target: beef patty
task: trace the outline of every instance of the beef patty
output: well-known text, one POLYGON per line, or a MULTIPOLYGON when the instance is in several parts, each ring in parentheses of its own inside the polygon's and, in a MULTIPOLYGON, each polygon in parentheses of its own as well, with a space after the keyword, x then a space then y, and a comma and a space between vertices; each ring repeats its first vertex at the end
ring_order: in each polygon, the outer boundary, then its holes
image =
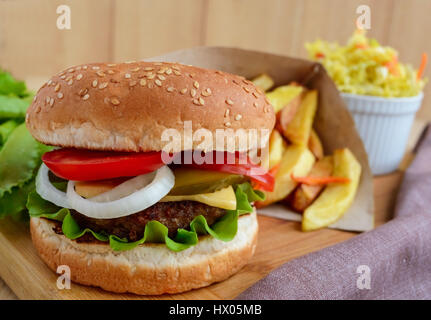
MULTIPOLYGON (((71 211, 72 216, 81 228, 89 228, 98 233, 103 232, 110 235, 115 235, 121 238, 126 238, 130 241, 136 241, 140 239, 144 236, 145 225, 150 221, 154 220, 158 221, 167 227, 170 237, 175 237, 178 228, 188 229, 191 221, 197 216, 202 215, 205 217, 209 225, 213 224, 216 220, 226 214, 226 210, 210 206, 194 201, 181 201, 177 202, 160 202, 140 212, 128 216, 111 219, 96 219, 85 216, 74 210, 71 211)), ((80 239, 86 241, 91 239, 80 239)))

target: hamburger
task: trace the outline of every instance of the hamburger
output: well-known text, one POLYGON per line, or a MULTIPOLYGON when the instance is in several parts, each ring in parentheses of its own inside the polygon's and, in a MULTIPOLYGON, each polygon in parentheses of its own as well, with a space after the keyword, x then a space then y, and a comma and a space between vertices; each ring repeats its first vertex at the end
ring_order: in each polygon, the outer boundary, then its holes
POLYGON ((55 75, 40 88, 27 112, 26 126, 36 140, 54 148, 44 154, 36 180, 36 191, 31 194, 28 202, 32 240, 41 258, 54 272, 60 264, 69 266, 72 281, 86 285, 96 286, 112 292, 129 292, 146 295, 182 292, 226 279, 243 267, 253 255, 256 246, 258 226, 253 203, 264 198, 262 190, 272 190, 275 179, 256 161, 252 161, 250 154, 258 154, 266 142, 268 135, 262 135, 259 142, 240 143, 237 131, 258 130, 270 133, 275 123, 274 111, 262 92, 245 78, 215 70, 164 62, 132 62, 128 63, 95 63, 71 67, 55 75), (222 143, 216 137, 220 131, 225 135, 222 143), (200 140, 189 134, 200 130, 200 140))

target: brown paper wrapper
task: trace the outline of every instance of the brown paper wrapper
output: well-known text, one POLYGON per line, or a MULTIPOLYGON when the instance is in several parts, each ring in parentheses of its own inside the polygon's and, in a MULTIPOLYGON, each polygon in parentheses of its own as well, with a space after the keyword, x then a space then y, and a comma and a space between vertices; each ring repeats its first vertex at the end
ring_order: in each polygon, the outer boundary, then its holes
MULTIPOLYGON (((314 127, 321 139, 324 146, 325 154, 331 154, 335 149, 347 147, 353 152, 362 166, 362 174, 356 197, 352 205, 342 218, 329 227, 333 228, 352 231, 368 231, 374 227, 373 198, 373 182, 366 152, 354 124, 353 120, 337 90, 335 85, 320 64, 301 59, 235 48, 217 47, 199 47, 174 52, 145 60, 152 61, 158 61, 177 62, 212 69, 216 69, 243 76, 250 79, 262 73, 268 73, 274 80, 276 86, 287 84, 293 81, 300 83, 311 89, 317 89, 319 93, 319 102, 314 127)), ((300 221, 302 216, 283 206, 275 204, 257 211, 260 214, 288 220, 300 221)))

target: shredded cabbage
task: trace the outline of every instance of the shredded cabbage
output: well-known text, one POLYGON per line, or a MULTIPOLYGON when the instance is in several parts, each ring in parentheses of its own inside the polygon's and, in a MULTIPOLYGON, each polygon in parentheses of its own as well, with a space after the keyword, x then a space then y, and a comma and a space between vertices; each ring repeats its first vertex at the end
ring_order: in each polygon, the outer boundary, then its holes
POLYGON ((386 46, 382 46, 374 39, 370 39, 366 37, 365 31, 361 30, 356 30, 345 46, 321 40, 304 44, 307 50, 310 58, 323 64, 329 74, 341 92, 384 97, 405 97, 416 96, 422 91, 427 79, 417 79, 417 70, 415 70, 409 65, 398 62, 398 52, 393 48, 386 46))

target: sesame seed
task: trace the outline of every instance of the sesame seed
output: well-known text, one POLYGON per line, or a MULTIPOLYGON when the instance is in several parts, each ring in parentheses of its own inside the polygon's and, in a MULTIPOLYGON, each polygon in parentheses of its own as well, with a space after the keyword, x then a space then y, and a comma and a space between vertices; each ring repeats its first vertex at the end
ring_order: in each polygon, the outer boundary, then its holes
POLYGON ((245 80, 242 80, 243 83, 247 85, 250 83, 248 81, 244 79, 245 80))
POLYGON ((87 70, 88 67, 85 65, 83 66, 82 67, 83 70, 87 70))
POLYGON ((144 70, 147 71, 151 71, 155 69, 152 67, 145 67, 144 70))
POLYGON ((258 103, 256 102, 253 103, 253 104, 256 109, 258 107, 258 103))
POLYGON ((85 94, 82 99, 84 100, 88 100, 89 98, 89 94, 85 94))
POLYGON ((107 73, 112 75, 113 73, 114 75, 115 71, 110 69, 106 71, 108 72, 107 73))
POLYGON ((35 110, 36 113, 39 113, 41 111, 41 107, 38 105, 35 110))
POLYGON ((130 79, 131 78, 131 74, 127 73, 126 72, 125 77, 126 79, 130 79))
POLYGON ((147 82, 146 79, 141 79, 140 81, 140 85, 143 86, 145 86, 147 82))
POLYGON ((215 73, 221 75, 223 74, 221 71, 217 70, 216 69, 215 73))
POLYGON ((238 114, 235 116, 235 120, 238 121, 242 118, 242 115, 238 114))
POLYGON ((93 66, 92 69, 94 70, 98 70, 101 68, 98 66, 93 66))
POLYGON ((47 83, 48 87, 49 86, 52 84, 52 80, 50 79, 47 83))
POLYGON ((172 92, 176 89, 173 87, 168 87, 167 90, 168 92, 172 92))
POLYGON ((174 72, 174 74, 178 76, 181 75, 181 72, 176 70, 172 71, 174 72))
POLYGON ((150 89, 154 87, 153 83, 149 82, 147 86, 149 87, 147 88, 151 88, 150 89))
POLYGON ((188 74, 189 77, 192 78, 196 75, 193 74, 188 74))
POLYGON ((225 117, 228 117, 230 113, 230 109, 226 109, 225 113, 225 117))
POLYGON ((137 81, 133 80, 129 82, 129 86, 132 87, 136 85, 137 83, 137 81))
POLYGON ((96 74, 101 77, 104 77, 105 75, 105 73, 104 72, 100 70, 101 71, 97 71, 96 74))
POLYGON ((201 97, 199 97, 199 103, 202 105, 206 104, 205 103, 204 99, 201 97))
POLYGON ((44 88, 47 84, 48 83, 44 83, 40 89, 44 88))
POLYGON ((200 105, 200 103, 198 99, 193 99, 193 104, 198 105, 200 105))
POLYGON ((130 70, 133 72, 136 72, 140 70, 140 67, 136 67, 130 70))
POLYGON ((50 101, 50 97, 46 97, 45 102, 45 104, 48 104, 50 101))
POLYGON ((239 82, 235 79, 234 79, 231 81, 235 84, 239 85, 239 82))
POLYGON ((266 96, 265 98, 265 102, 268 104, 270 104, 270 102, 266 96))
POLYGON ((73 73, 75 70, 72 68, 68 70, 69 73, 73 73))
POLYGON ((98 83, 98 81, 96 78, 94 81, 93 79, 92 85, 94 88, 97 87, 98 83))
POLYGON ((36 101, 37 100, 37 96, 35 95, 33 99, 33 101, 36 101))
POLYGON ((258 98, 258 94, 255 92, 253 92, 252 95, 256 98, 258 98))
POLYGON ((125 62, 127 64, 137 63, 136 62, 135 60, 130 60, 125 62))
POLYGON ((117 65, 115 63, 111 63, 106 65, 109 67, 113 67, 117 65))
POLYGON ((191 89, 190 92, 191 97, 195 97, 196 93, 196 90, 195 89, 191 89))
POLYGON ((231 125, 231 123, 230 122, 226 122, 224 125, 227 127, 230 127, 231 125))
POLYGON ((165 73, 168 75, 172 74, 172 69, 168 68, 165 73))
POLYGON ((64 79, 66 78, 66 75, 63 75, 59 78, 64 79))
POLYGON ((172 65, 171 68, 175 70, 180 71, 180 68, 176 65, 172 65))
POLYGON ((55 101, 54 98, 51 98, 49 104, 51 108, 53 106, 55 101))
POLYGON ((81 96, 82 96, 88 93, 88 89, 86 88, 84 88, 80 90, 78 94, 81 96))
POLYGON ((166 80, 166 77, 162 76, 164 75, 159 74, 157 77, 161 80, 166 80))
POLYGON ((67 84, 70 85, 74 84, 73 83, 73 79, 70 79, 67 84))
POLYGON ((155 82, 156 85, 160 87, 161 85, 162 87, 162 84, 160 80, 158 79, 156 79, 155 82))
POLYGON ((193 84, 193 85, 197 90, 199 88, 199 84, 196 80, 193 84))
POLYGON ((187 88, 182 88, 184 89, 181 89, 180 93, 183 94, 185 94, 187 92, 187 88))
POLYGON ((152 73, 149 73, 148 75, 147 73, 147 77, 149 80, 154 79, 156 75, 152 73))
POLYGON ((168 69, 164 67, 165 68, 162 68, 156 73, 161 74, 166 73, 164 72, 168 69))
POLYGON ((83 67, 79 66, 74 69, 78 70, 82 70, 80 69, 83 67))
POLYGON ((114 98, 111 98, 110 102, 114 105, 119 105, 120 103, 120 102, 117 98, 113 97, 114 98))
POLYGON ((83 75, 82 74, 78 74, 76 77, 77 80, 81 80, 83 77, 83 75))
POLYGON ((59 91, 61 86, 60 86, 59 82, 55 87, 54 91, 55 89, 55 92, 58 92, 59 91))
POLYGON ((63 93, 59 92, 58 91, 57 97, 60 99, 64 98, 63 97, 63 93))
POLYGON ((250 91, 247 87, 243 87, 244 91, 248 93, 250 93, 250 91))
POLYGON ((108 86, 108 82, 104 82, 100 84, 98 88, 101 89, 103 89, 107 87, 108 86))
POLYGON ((207 97, 211 95, 212 93, 211 89, 209 88, 205 89, 205 90, 201 92, 201 95, 207 97))
POLYGON ((225 102, 229 105, 233 105, 234 103, 231 99, 227 99, 225 102))
POLYGON ((266 106, 264 110, 265 113, 268 113, 270 110, 270 106, 266 106))
POLYGON ((162 64, 163 63, 157 62, 155 62, 154 65, 161 66, 162 64))

